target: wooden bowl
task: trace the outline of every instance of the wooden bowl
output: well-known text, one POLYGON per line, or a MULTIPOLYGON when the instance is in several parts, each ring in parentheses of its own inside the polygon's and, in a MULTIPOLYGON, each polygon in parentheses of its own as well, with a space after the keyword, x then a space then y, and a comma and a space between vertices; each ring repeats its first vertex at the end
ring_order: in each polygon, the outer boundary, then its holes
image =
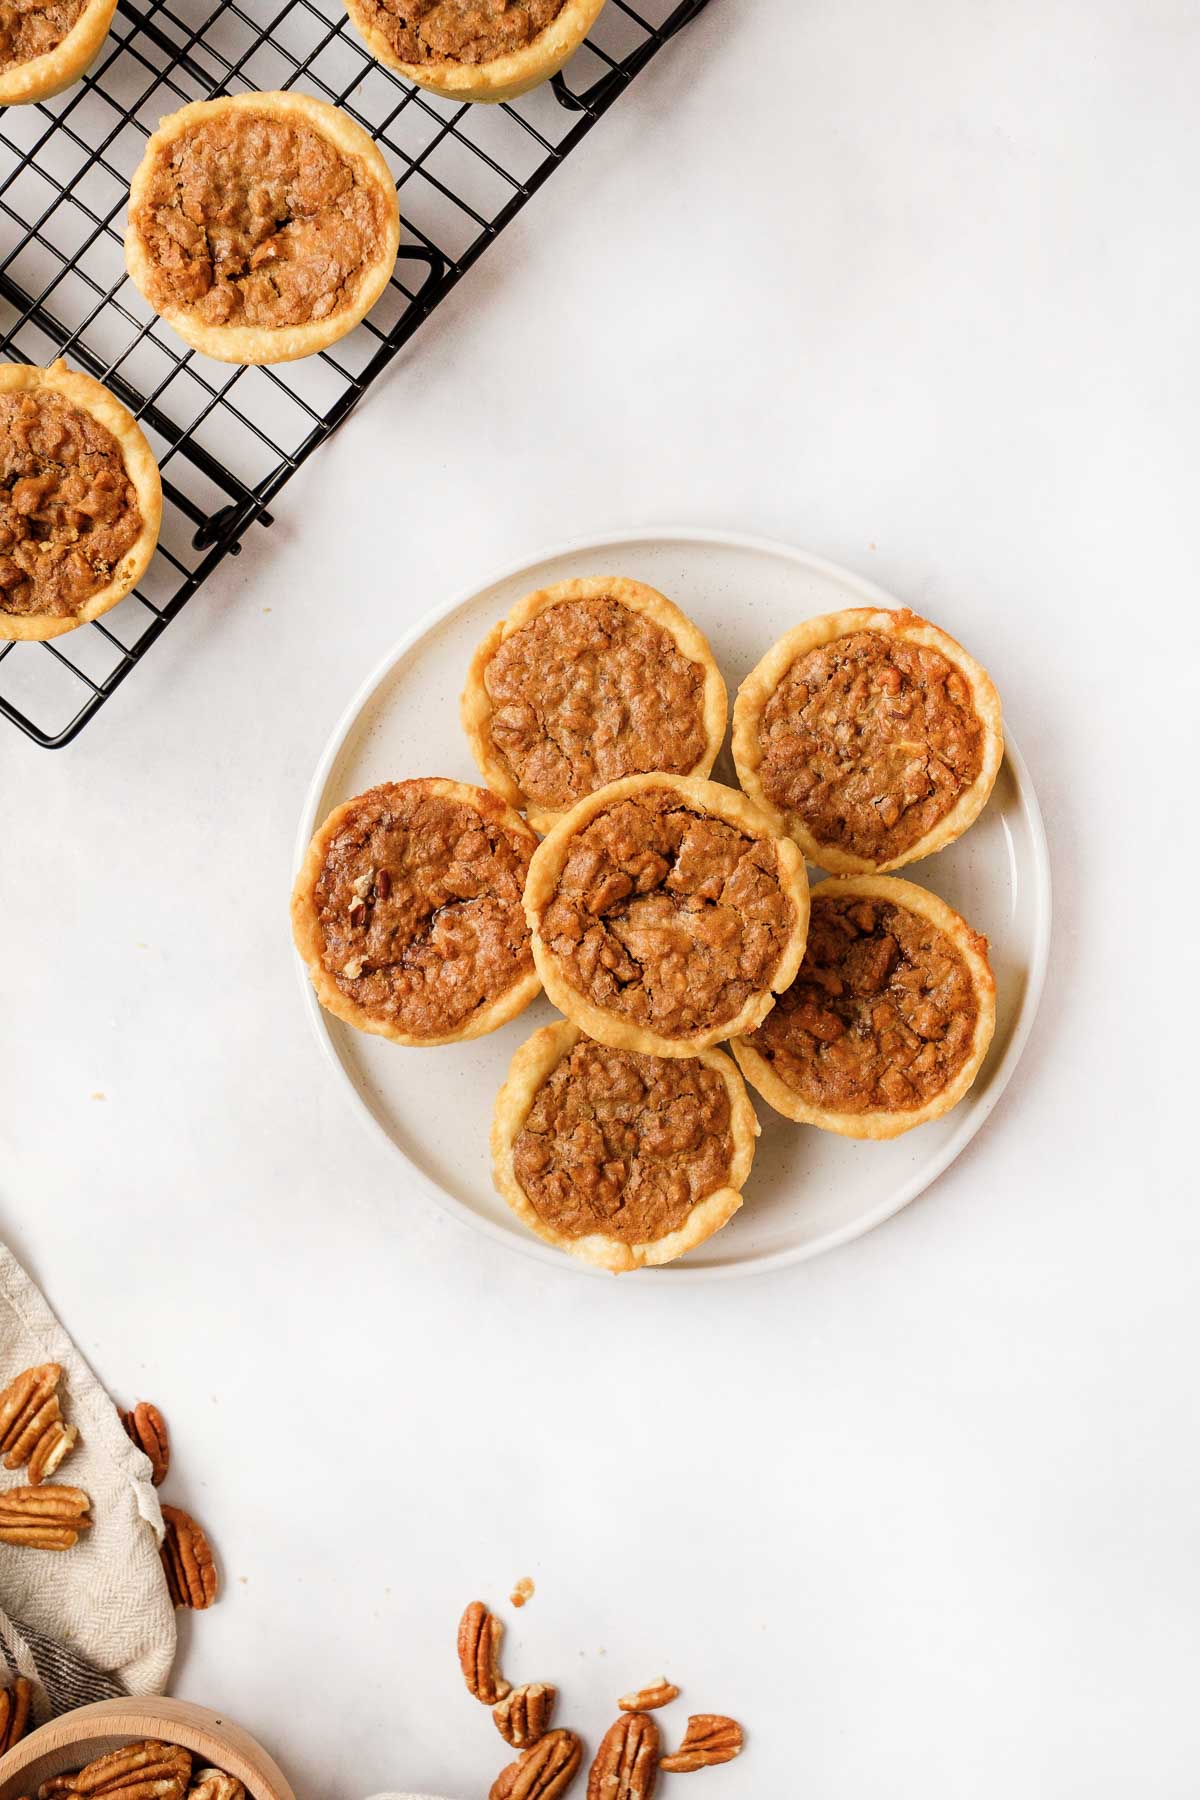
POLYGON ((214 1766, 241 1780, 252 1800, 295 1800, 292 1789, 276 1763, 246 1731, 222 1715, 191 1703, 165 1698, 120 1698, 91 1704, 66 1713, 37 1729, 0 1760, 0 1800, 36 1795, 39 1784, 53 1775, 77 1768, 126 1743, 150 1738, 178 1744, 193 1752, 197 1767, 214 1766))

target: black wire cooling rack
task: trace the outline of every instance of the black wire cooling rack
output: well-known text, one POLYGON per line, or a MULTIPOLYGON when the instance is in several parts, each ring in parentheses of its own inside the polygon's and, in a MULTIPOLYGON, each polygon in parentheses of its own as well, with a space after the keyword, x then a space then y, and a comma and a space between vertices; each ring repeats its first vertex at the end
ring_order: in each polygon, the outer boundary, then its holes
POLYGON ((251 523, 271 524, 270 502, 302 462, 337 427, 396 352, 666 41, 705 6, 708 0, 609 0, 586 44, 556 80, 511 104, 462 106, 415 89, 374 62, 356 37, 339 0, 256 0, 265 20, 252 17, 255 0, 122 0, 102 56, 80 84, 47 103, 0 109, 0 345, 10 360, 46 364, 59 355, 104 382, 138 417, 163 468, 164 514, 158 551, 140 587, 103 618, 49 643, 0 643, 0 711, 43 747, 62 747, 80 732, 222 559, 237 552, 251 523), (152 312, 124 273, 122 238, 129 181, 161 116, 198 97, 296 86, 343 106, 378 142, 400 189, 403 240, 394 278, 367 320, 329 351, 293 364, 232 370, 188 349, 152 312))

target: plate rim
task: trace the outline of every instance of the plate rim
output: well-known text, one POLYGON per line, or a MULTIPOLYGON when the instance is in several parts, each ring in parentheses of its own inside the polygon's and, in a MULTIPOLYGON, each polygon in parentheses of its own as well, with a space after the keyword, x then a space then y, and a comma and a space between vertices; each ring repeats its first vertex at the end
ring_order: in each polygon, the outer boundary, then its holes
MULTIPOLYGON (((1024 991, 1008 1046, 989 1080, 986 1100, 965 1114, 933 1160, 903 1182, 870 1212, 805 1244, 779 1249, 742 1262, 711 1266, 686 1264, 640 1270, 636 1287, 743 1279, 808 1262, 863 1237, 901 1212, 940 1178, 987 1122, 1008 1085, 1031 1035, 1046 982, 1053 911, 1052 871, 1043 817, 1028 766, 1006 723, 1005 756, 1015 773, 1019 804, 1030 834, 1036 879, 1032 949, 1024 991)), ((362 713, 402 659, 425 636, 491 588, 556 559, 644 542, 660 547, 667 543, 706 544, 775 557, 857 589, 867 604, 898 610, 904 603, 870 579, 828 559, 768 536, 713 528, 677 525, 630 527, 590 534, 546 546, 454 591, 449 599, 423 613, 369 672, 337 717, 306 790, 292 860, 293 882, 318 823, 320 800, 335 762, 362 713)), ((529 1235, 527 1242, 503 1225, 482 1217, 424 1172, 394 1140, 359 1090, 342 1061, 304 963, 293 945, 292 954, 312 1032, 357 1115, 402 1163, 417 1189, 457 1223, 503 1245, 506 1249, 566 1272, 597 1278, 608 1274, 529 1235)))

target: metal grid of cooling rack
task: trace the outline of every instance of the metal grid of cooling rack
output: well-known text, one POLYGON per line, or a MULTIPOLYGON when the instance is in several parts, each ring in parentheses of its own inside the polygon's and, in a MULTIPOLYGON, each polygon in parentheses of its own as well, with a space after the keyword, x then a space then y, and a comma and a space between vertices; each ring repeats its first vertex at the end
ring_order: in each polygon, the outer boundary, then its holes
POLYGON ((158 552, 138 590, 101 619, 48 643, 0 643, 0 711, 37 743, 54 748, 70 742, 130 672, 180 609, 255 521, 270 525, 269 503, 304 459, 333 431, 404 342, 666 41, 708 3, 701 0, 609 0, 585 46, 555 81, 508 105, 473 106, 447 102, 404 83, 372 60, 334 0, 122 0, 103 53, 80 84, 46 103, 0 109, 0 348, 10 360, 43 364, 60 355, 105 383, 138 417, 163 470, 164 516, 158 552), (121 240, 129 180, 160 117, 194 98, 295 86, 344 107, 374 138, 397 178, 404 236, 393 282, 365 322, 330 350, 300 363, 234 370, 190 350, 157 318, 125 275, 121 240))

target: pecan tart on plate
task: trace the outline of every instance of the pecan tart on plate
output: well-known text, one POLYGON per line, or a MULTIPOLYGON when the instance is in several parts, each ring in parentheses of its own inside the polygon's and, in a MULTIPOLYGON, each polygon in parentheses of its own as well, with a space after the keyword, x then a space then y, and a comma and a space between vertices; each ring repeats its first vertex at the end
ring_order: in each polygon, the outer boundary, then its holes
POLYGON ((525 891, 535 961, 552 1003, 600 1043, 659 1056, 684 1057, 757 1026, 800 967, 807 923, 808 895, 803 859, 790 839, 777 837, 767 819, 744 795, 712 781, 655 772, 623 778, 585 798, 560 820, 533 856, 525 891))
POLYGON ((131 591, 149 564, 158 539, 162 509, 161 481, 152 450, 132 414, 93 377, 70 371, 61 359, 48 368, 13 364, 0 365, 0 639, 50 639, 100 617, 131 591))
POLYGON ((780 638, 741 685, 733 712, 733 753, 740 783, 817 866, 834 874, 881 873, 938 851, 958 838, 977 818, 991 793, 1004 753, 1000 701, 987 672, 943 631, 908 610, 853 608, 808 620, 780 638))
POLYGON ((521 818, 489 791, 436 777, 382 784, 334 809, 315 834, 295 882, 291 906, 294 938, 322 1006, 350 1025, 403 1045, 438 1045, 481 1036, 514 1018, 540 991, 521 896, 536 838, 521 818))
POLYGON ((115 8, 115 0, 0 0, 0 106, 38 101, 52 97, 78 81, 95 58, 107 36, 115 8))
POLYGON ((557 73, 580 46, 602 8, 605 0, 345 0, 347 13, 375 58, 413 82, 451 100, 497 102, 514 99, 557 73))
POLYGON ((738 1210, 754 1156, 757 1121, 736 1066, 726 1054, 709 1048, 690 1058, 665 1058, 593 1042, 567 1020, 537 1030, 517 1053, 496 1102, 491 1141, 495 1187, 535 1235, 581 1259, 616 1272, 669 1262, 707 1239, 738 1210))
POLYGON ((381 296, 393 272, 399 240, 398 201, 388 166, 367 133, 338 108, 296 92, 242 94, 189 104, 160 122, 132 179, 125 247, 128 273, 150 304, 190 345, 218 361, 260 365, 291 360, 325 349, 354 328, 381 296))
POLYGON ((832 878, 813 887, 807 947, 799 973, 757 1030, 734 1041, 732 1048, 746 1079, 776 1110, 791 1119, 855 1138, 888 1139, 946 1114, 969 1090, 987 1054, 995 1026, 995 985, 986 941, 940 898, 906 879, 879 877, 832 878))
POLYGON ((652 771, 708 776, 723 741, 727 718, 727 692, 706 638, 671 601, 653 588, 626 578, 603 577, 564 581, 526 596, 488 634, 473 657, 462 699, 462 718, 475 758, 488 785, 514 807, 525 810, 535 830, 546 833, 577 801, 617 778, 652 771))

